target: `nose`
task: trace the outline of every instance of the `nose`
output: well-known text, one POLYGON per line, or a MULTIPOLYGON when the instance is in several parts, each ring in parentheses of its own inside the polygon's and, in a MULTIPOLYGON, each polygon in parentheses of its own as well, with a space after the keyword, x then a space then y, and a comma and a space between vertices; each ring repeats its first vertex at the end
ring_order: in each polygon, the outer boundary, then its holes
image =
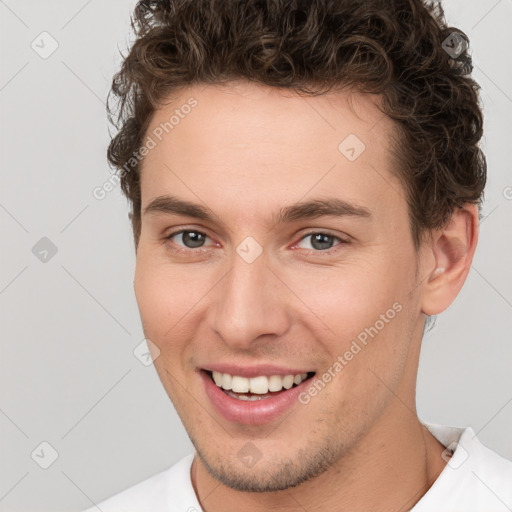
POLYGON ((216 288, 216 294, 212 308, 211 324, 217 335, 221 337, 224 342, 233 348, 241 350, 251 349, 255 343, 262 342, 284 334, 288 330, 290 323, 290 317, 287 309, 290 298, 283 283, 276 277, 276 270, 269 268, 267 259, 264 253, 250 264, 235 252, 231 269, 225 276, 216 288))

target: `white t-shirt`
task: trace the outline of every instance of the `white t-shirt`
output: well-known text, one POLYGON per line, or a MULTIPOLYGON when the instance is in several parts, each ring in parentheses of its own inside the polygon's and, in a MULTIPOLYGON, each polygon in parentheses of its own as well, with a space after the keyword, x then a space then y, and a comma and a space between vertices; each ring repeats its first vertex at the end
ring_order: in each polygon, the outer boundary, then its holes
MULTIPOLYGON (((410 512, 512 512, 512 461, 505 459, 482 444, 477 438, 472 428, 460 428, 429 424, 425 424, 431 433, 446 447, 454 452, 444 469, 428 491, 413 508, 410 512)), ((190 471, 194 455, 190 454, 171 467, 97 504, 101 512, 202 512, 191 482, 190 471)), ((83 512, 97 512, 98 508, 94 506, 83 512)))

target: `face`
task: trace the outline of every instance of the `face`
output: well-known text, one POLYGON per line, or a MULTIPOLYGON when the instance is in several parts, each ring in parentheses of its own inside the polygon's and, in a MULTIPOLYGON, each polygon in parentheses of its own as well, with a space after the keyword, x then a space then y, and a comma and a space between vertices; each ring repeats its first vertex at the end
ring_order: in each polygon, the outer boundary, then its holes
POLYGON ((160 378, 198 452, 201 462, 215 478, 234 489, 260 491, 287 489, 320 474, 341 460, 367 434, 393 419, 391 390, 398 392, 400 386, 414 387, 410 345, 420 341, 424 318, 421 313, 418 256, 413 245, 403 187, 393 175, 390 148, 391 121, 378 110, 375 97, 353 93, 336 93, 306 98, 260 85, 241 83, 224 86, 194 86, 183 90, 156 112, 146 134, 157 144, 146 155, 141 173, 142 217, 134 286, 145 334, 160 351, 154 362, 160 378))

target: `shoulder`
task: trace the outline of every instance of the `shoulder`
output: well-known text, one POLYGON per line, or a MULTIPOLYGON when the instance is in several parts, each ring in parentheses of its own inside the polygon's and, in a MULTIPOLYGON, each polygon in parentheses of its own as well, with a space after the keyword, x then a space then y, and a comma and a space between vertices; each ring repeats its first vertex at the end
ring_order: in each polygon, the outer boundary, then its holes
POLYGON ((190 470, 194 455, 190 454, 179 461, 173 466, 138 483, 85 510, 84 512, 95 512, 99 509, 103 512, 142 512, 158 510, 192 510, 197 507, 195 495, 190 478, 190 470))
POLYGON ((451 457, 446 457, 447 463, 444 469, 428 491, 412 510, 416 512, 435 512, 462 510, 469 512, 496 512, 512 510, 512 462, 506 459, 484 445, 477 437, 472 428, 447 427, 439 425, 426 425, 430 431, 446 448, 445 454, 452 453, 451 457))
MULTIPOLYGON (((512 507, 512 461, 506 459, 480 442, 476 437, 472 429, 465 433, 467 438, 472 437, 472 442, 469 446, 467 455, 468 463, 471 456, 474 462, 468 465, 475 480, 475 485, 479 485, 484 494, 494 493, 497 497, 502 499, 507 505, 507 511, 512 507), (483 490, 487 488, 487 492, 483 490)), ((464 446, 463 438, 460 443, 464 446)))

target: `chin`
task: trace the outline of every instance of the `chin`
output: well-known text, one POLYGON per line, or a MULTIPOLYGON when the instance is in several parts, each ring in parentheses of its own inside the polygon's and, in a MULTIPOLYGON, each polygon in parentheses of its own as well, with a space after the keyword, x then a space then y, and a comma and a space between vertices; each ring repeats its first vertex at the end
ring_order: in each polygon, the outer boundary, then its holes
POLYGON ((331 441, 326 440, 321 447, 316 443, 306 448, 299 448, 293 456, 287 455, 278 455, 273 449, 263 453, 250 441, 244 444, 238 452, 231 455, 224 453, 212 453, 212 449, 203 450, 195 440, 191 438, 201 462, 212 477, 229 488, 239 491, 260 493, 281 491, 298 486, 309 480, 321 475, 337 462, 341 454, 330 447, 331 441))

